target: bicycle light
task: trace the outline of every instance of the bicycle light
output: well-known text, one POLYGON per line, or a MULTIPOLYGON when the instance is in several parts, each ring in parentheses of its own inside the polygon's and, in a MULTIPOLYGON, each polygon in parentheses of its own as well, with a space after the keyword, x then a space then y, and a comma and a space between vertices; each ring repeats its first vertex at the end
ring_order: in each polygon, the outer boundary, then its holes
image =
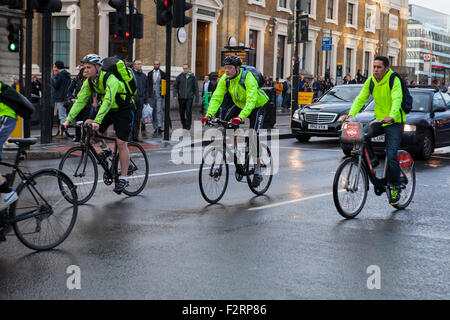
POLYGON ((407 132, 414 132, 416 131, 416 127, 415 125, 405 124, 404 127, 404 131, 407 132))

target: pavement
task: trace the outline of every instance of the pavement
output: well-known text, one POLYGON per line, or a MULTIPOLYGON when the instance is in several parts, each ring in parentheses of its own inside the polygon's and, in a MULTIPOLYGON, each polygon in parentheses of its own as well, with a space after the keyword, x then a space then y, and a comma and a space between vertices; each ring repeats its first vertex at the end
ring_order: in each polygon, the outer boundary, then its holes
MULTIPOLYGON (((30 160, 44 160, 61 158, 68 149, 76 145, 71 138, 61 139, 55 138, 58 129, 55 125, 52 131, 53 135, 51 143, 45 144, 40 144, 40 127, 36 126, 31 128, 31 137, 38 138, 38 143, 30 147, 26 154, 26 158, 30 160)), ((276 122, 273 129, 277 129, 278 131, 267 130, 267 136, 271 138, 277 135, 278 139, 285 139, 293 137, 290 128, 290 114, 289 110, 285 111, 278 110, 276 122)), ((143 142, 139 144, 146 150, 169 148, 175 144, 179 144, 179 140, 163 140, 163 137, 152 137, 153 131, 153 126, 149 123, 146 129, 147 137, 142 137, 143 142)), ((17 146, 15 145, 6 144, 3 149, 3 160, 14 160, 16 156, 17 146)), ((172 121, 172 133, 177 129, 181 129, 182 127, 178 111, 171 108, 170 113, 172 121)), ((201 143, 209 143, 209 141, 204 141, 193 136, 193 131, 191 128, 191 138, 189 142, 192 146, 201 143)), ((202 116, 197 110, 193 110, 193 124, 192 128, 194 128, 194 122, 201 120, 202 116)), ((209 129, 203 127, 203 131, 209 129)), ((109 146, 113 147, 114 143, 109 146)))

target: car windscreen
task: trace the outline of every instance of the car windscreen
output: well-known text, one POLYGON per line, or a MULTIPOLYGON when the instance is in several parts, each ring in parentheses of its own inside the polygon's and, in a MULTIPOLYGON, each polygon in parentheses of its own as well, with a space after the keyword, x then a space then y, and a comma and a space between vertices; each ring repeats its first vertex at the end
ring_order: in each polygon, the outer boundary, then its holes
POLYGON ((331 89, 324 95, 319 99, 319 102, 353 102, 363 87, 359 86, 352 86, 348 85, 350 86, 341 86, 335 87, 331 89))
MULTIPOLYGON (((430 103, 431 95, 427 93, 410 91, 410 93, 413 99, 413 104, 411 112, 428 112, 430 103)), ((374 111, 375 103, 375 101, 372 101, 365 109, 364 111, 374 111)))

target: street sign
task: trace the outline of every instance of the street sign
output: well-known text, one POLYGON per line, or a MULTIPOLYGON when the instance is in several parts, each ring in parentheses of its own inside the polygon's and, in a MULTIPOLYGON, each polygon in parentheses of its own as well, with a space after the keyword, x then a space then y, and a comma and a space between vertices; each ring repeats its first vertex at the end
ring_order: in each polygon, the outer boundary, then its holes
POLYGON ((312 92, 298 92, 298 104, 305 105, 311 103, 313 98, 314 93, 312 92))
POLYGON ((323 37, 322 38, 322 51, 331 51, 332 49, 332 37, 330 36, 325 36, 323 37))
POLYGON ((431 55, 429 54, 424 54, 423 58, 424 56, 424 59, 425 63, 427 61, 431 61, 431 55))
POLYGON ((431 61, 425 61, 424 64, 424 72, 429 72, 427 73, 431 72, 431 61))

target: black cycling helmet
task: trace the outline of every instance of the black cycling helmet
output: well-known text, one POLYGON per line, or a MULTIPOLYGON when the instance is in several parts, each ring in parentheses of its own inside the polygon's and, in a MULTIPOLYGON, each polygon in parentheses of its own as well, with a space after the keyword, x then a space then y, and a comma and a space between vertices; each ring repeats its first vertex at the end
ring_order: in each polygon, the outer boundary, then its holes
POLYGON ((242 61, 241 60, 238 56, 234 55, 230 55, 225 58, 223 63, 224 67, 226 65, 232 65, 238 67, 240 67, 242 65, 242 61))

